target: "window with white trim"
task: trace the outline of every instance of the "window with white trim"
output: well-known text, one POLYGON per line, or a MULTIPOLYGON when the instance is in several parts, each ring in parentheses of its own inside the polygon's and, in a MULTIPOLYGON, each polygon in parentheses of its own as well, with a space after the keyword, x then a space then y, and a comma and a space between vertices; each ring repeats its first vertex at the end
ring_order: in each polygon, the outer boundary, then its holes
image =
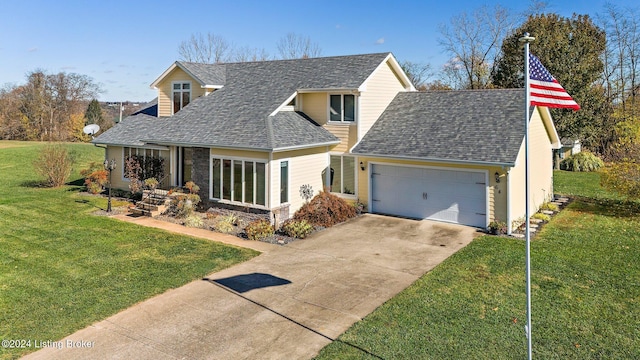
POLYGON ((123 171, 123 178, 127 179, 126 175, 127 163, 130 158, 134 157, 139 165, 139 176, 141 180, 154 177, 161 182, 163 181, 167 172, 165 160, 161 155, 161 150, 155 149, 132 147, 123 147, 123 157, 122 161, 123 171))
POLYGON ((266 206, 266 163, 261 161, 219 158, 212 158, 212 197, 215 199, 226 200, 241 203, 266 206))
POLYGON ((329 121, 344 122, 354 122, 355 120, 356 109, 355 100, 355 95, 349 94, 330 94, 329 97, 329 121))
POLYGON ((289 161, 281 161, 280 164, 280 203, 282 204, 288 202, 289 184, 289 161))
POLYGON ((191 82, 173 82, 172 85, 173 112, 174 114, 186 106, 190 103, 191 95, 191 82))
POLYGON ((329 180, 330 184, 330 191, 333 193, 338 193, 348 195, 355 195, 355 174, 356 170, 355 165, 355 158, 351 156, 330 155, 330 176, 329 180))

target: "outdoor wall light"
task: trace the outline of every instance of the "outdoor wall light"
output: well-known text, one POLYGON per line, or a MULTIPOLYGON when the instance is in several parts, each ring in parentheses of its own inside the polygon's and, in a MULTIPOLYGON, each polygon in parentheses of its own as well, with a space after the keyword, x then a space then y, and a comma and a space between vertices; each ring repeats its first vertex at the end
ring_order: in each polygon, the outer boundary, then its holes
POLYGON ((495 181, 496 183, 500 183, 500 174, 497 172, 496 171, 494 175, 495 177, 495 181))
POLYGON ((359 165, 360 165, 361 170, 364 171, 365 169, 365 164, 361 161, 359 165))
POLYGON ((116 162, 114 158, 110 161, 106 159, 105 160, 103 164, 104 165, 104 169, 108 171, 109 173, 109 180, 108 195, 108 199, 107 212, 110 213, 111 211, 111 183, 112 172, 116 167, 116 162))

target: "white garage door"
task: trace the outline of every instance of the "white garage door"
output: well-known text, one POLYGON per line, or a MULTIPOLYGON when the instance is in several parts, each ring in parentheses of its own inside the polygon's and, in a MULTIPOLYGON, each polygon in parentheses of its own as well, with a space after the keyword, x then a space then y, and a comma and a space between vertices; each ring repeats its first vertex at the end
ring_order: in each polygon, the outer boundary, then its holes
POLYGON ((427 168, 384 165, 371 164, 372 176, 371 180, 372 194, 371 211, 377 213, 403 216, 412 218, 427 219, 443 221, 479 227, 486 228, 486 172, 461 171, 427 168))

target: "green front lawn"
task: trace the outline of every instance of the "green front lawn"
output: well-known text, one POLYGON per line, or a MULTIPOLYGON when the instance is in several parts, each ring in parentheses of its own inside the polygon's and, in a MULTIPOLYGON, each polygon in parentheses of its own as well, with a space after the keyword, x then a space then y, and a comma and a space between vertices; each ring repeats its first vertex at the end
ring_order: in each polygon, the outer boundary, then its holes
MULTIPOLYGON (((106 208, 106 199, 81 194, 79 185, 71 185, 58 189, 38 187, 38 181, 31 164, 43 144, 0 142, 0 339, 57 340, 91 324, 152 296, 200 278, 207 274, 246 260, 256 255, 255 251, 232 247, 122 222, 110 218, 91 215, 94 210, 106 208)), ((71 179, 74 184, 81 183, 77 172, 90 161, 101 161, 104 150, 87 144, 68 145, 76 154, 79 162, 71 179)), ((0 349, 0 359, 16 358, 33 349, 0 349)))
MULTIPOLYGON (((551 220, 532 242, 532 337, 534 359, 632 359, 640 355, 640 230, 640 203, 624 201, 600 188, 598 174, 556 172, 556 193, 576 195, 578 199, 551 220)), ((321 351, 318 359, 521 359, 526 358, 526 341, 523 327, 526 321, 524 258, 524 241, 509 238, 484 236, 477 239, 350 329, 338 339, 321 351)))

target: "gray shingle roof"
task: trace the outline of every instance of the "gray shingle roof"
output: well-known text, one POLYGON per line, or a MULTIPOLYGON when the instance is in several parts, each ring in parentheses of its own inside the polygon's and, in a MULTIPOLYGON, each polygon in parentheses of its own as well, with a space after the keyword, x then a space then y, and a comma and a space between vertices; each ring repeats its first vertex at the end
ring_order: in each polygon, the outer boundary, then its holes
POLYGON ((160 118, 142 113, 129 116, 93 140, 92 143, 112 145, 143 146, 144 142, 140 141, 142 134, 151 134, 162 131, 166 124, 169 118, 165 117, 160 118))
POLYGON ((195 77, 205 85, 224 85, 226 73, 225 68, 226 64, 208 64, 188 62, 178 61, 178 63, 188 71, 191 75, 195 77))
POLYGON ((522 89, 503 90, 436 91, 432 92, 404 92, 397 95, 378 120, 353 150, 354 154, 415 158, 429 160, 480 163, 514 164, 524 137, 524 124, 523 115, 524 93, 522 89))
POLYGON ((329 140, 336 143, 338 139, 300 113, 290 114, 281 113, 276 116, 270 116, 282 103, 299 89, 357 89, 390 53, 361 55, 225 64, 225 84, 223 88, 208 95, 196 99, 166 122, 162 129, 146 132, 131 129, 142 141, 151 143, 243 148, 263 150, 272 150, 284 147, 324 144, 329 140))

